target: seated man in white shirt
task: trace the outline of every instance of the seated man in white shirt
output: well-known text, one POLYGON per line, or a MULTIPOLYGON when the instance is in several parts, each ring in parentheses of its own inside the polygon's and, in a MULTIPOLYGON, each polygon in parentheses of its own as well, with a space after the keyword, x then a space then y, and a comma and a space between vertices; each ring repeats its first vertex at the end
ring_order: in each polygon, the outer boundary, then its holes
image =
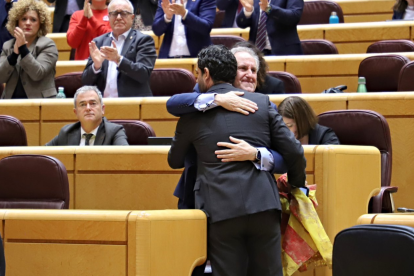
POLYGON ((90 56, 82 76, 82 82, 86 85, 95 85, 102 91, 104 91, 104 97, 133 97, 152 96, 149 82, 151 73, 154 67, 156 56, 155 44, 151 36, 142 34, 140 31, 131 29, 134 17, 134 11, 131 2, 127 0, 112 0, 108 7, 109 19, 112 31, 93 40, 89 45, 90 56))
POLYGON ((62 128, 57 136, 50 141, 46 146, 62 146, 75 145, 82 146, 105 145, 128 145, 127 139, 124 128, 120 125, 108 122, 104 116, 105 105, 103 104, 101 92, 94 86, 85 86, 78 89, 74 96, 74 112, 80 122, 67 125, 62 128))

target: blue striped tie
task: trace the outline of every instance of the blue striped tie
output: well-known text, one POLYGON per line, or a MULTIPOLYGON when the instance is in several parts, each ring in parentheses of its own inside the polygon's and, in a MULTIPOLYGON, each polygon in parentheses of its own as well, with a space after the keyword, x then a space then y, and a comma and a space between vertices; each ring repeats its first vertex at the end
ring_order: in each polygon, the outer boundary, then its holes
POLYGON ((261 13, 258 26, 258 30, 256 38, 256 45, 260 51, 263 51, 266 45, 267 33, 266 26, 267 16, 266 12, 265 12, 261 10, 261 13))

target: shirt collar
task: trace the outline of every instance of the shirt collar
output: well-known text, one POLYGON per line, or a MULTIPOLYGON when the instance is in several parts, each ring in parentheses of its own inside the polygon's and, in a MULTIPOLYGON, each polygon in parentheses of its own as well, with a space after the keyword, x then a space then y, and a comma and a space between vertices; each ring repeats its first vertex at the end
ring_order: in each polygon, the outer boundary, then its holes
MULTIPOLYGON (((94 136, 95 138, 100 125, 91 132, 89 133, 93 134, 93 138, 94 136)), ((81 128, 81 139, 85 133, 86 134, 87 134, 82 127, 81 128)))
MULTIPOLYGON (((125 39, 131 30, 131 28, 122 34, 118 36, 119 39, 122 35, 123 39, 124 37, 125 39)), ((111 38, 117 41, 113 35, 112 31, 110 34, 110 36, 111 38)))

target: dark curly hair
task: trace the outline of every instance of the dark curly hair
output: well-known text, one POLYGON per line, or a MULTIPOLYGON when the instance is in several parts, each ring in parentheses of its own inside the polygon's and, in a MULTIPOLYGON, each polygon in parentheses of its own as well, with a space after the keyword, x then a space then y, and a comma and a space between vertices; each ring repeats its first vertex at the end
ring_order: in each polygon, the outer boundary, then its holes
POLYGON ((222 45, 211 45, 201 50, 198 55, 198 67, 203 75, 204 68, 208 68, 212 79, 215 84, 221 82, 225 82, 233 84, 237 74, 237 61, 236 59, 229 49, 222 45))
POLYGON ((33 0, 21 0, 17 2, 14 2, 12 7, 9 12, 8 22, 6 27, 10 34, 14 35, 14 30, 18 25, 18 21, 23 17, 26 12, 30 11, 34 11, 38 14, 39 20, 39 28, 37 36, 46 36, 48 32, 51 27, 51 18, 50 13, 47 6, 44 2, 40 2, 33 0))

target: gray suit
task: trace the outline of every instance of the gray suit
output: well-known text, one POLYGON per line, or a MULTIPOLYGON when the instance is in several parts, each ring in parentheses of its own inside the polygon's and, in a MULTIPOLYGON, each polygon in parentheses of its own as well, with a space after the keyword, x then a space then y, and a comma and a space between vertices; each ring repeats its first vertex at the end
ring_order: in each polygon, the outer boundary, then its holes
MULTIPOLYGON (((127 138, 125 131, 122 125, 117 124, 109 122, 103 116, 103 120, 98 130, 95 140, 94 145, 128 145, 127 138)), ((80 145, 81 137, 81 126, 79 121, 77 123, 66 125, 60 130, 59 134, 46 144, 46 146, 61 146, 80 145)))
POLYGON ((46 98, 53 97, 57 94, 54 79, 56 71, 56 64, 58 57, 58 52, 54 41, 44 36, 38 38, 30 45, 29 50, 30 54, 27 54, 23 59, 19 56, 16 66, 11 66, 6 58, 14 51, 15 38, 4 43, 0 58, 0 83, 6 83, 6 87, 1 97, 3 99, 8 99, 12 98, 14 92, 19 78, 20 78, 25 91, 28 98, 46 98))
MULTIPOLYGON (((150 83, 150 76, 155 64, 156 57, 156 53, 154 41, 151 36, 143 34, 136 30, 131 30, 126 38, 121 54, 123 58, 118 68, 117 68, 119 72, 117 80, 118 93, 119 97, 131 97, 152 96, 152 94, 149 83, 150 83)), ((108 60, 105 60, 102 65, 101 72, 97 74, 95 74, 92 67, 93 65, 93 60, 89 57, 88 62, 82 76, 82 81, 84 85, 96 85, 100 91, 105 91, 108 68, 108 60)), ((112 39, 109 32, 95 39, 94 40, 98 48, 102 46, 111 46, 112 39)))
MULTIPOLYGON (((252 145, 261 145, 278 151, 282 156, 288 168, 288 177, 290 184, 297 187, 305 184, 305 173, 306 161, 303 155, 303 148, 283 122, 282 118, 271 106, 268 96, 256 93, 245 93, 244 97, 257 103, 259 110, 247 116, 218 107, 203 113, 193 113, 184 115, 179 119, 174 139, 168 157, 169 164, 173 168, 180 168, 184 166, 184 160, 190 146, 194 145, 198 156, 197 178, 194 190, 196 208, 204 210, 209 218, 210 226, 209 230, 209 251, 215 275, 243 275, 243 269, 237 270, 247 263, 246 259, 255 264, 265 262, 261 267, 273 267, 265 272, 258 270, 249 270, 252 275, 281 275, 281 266, 277 259, 280 255, 280 222, 278 217, 275 221, 269 222, 272 217, 276 218, 281 208, 278 190, 273 176, 268 172, 257 170, 249 161, 224 163, 216 157, 215 151, 220 149, 216 143, 220 141, 229 141, 229 135, 244 140, 252 145), (229 263, 228 268, 223 271, 215 270, 213 259, 218 262, 229 263), (245 230, 240 230, 249 220, 262 223, 263 227, 259 225, 245 230), (239 234, 247 239, 239 241, 234 236, 237 231, 246 231, 239 234), (264 232, 266 228, 271 228, 273 232, 264 232), (242 250, 248 248, 244 257, 242 250), (235 252, 241 252, 235 259, 235 252), (213 240, 218 241, 216 244, 210 243, 213 240), (248 221, 239 221, 245 217, 248 221), (274 210, 270 215, 267 211, 274 210), (217 243, 222 246, 216 247, 217 243)), ((225 93, 230 91, 239 90, 228 84, 219 84, 210 88, 208 92, 225 93)))

